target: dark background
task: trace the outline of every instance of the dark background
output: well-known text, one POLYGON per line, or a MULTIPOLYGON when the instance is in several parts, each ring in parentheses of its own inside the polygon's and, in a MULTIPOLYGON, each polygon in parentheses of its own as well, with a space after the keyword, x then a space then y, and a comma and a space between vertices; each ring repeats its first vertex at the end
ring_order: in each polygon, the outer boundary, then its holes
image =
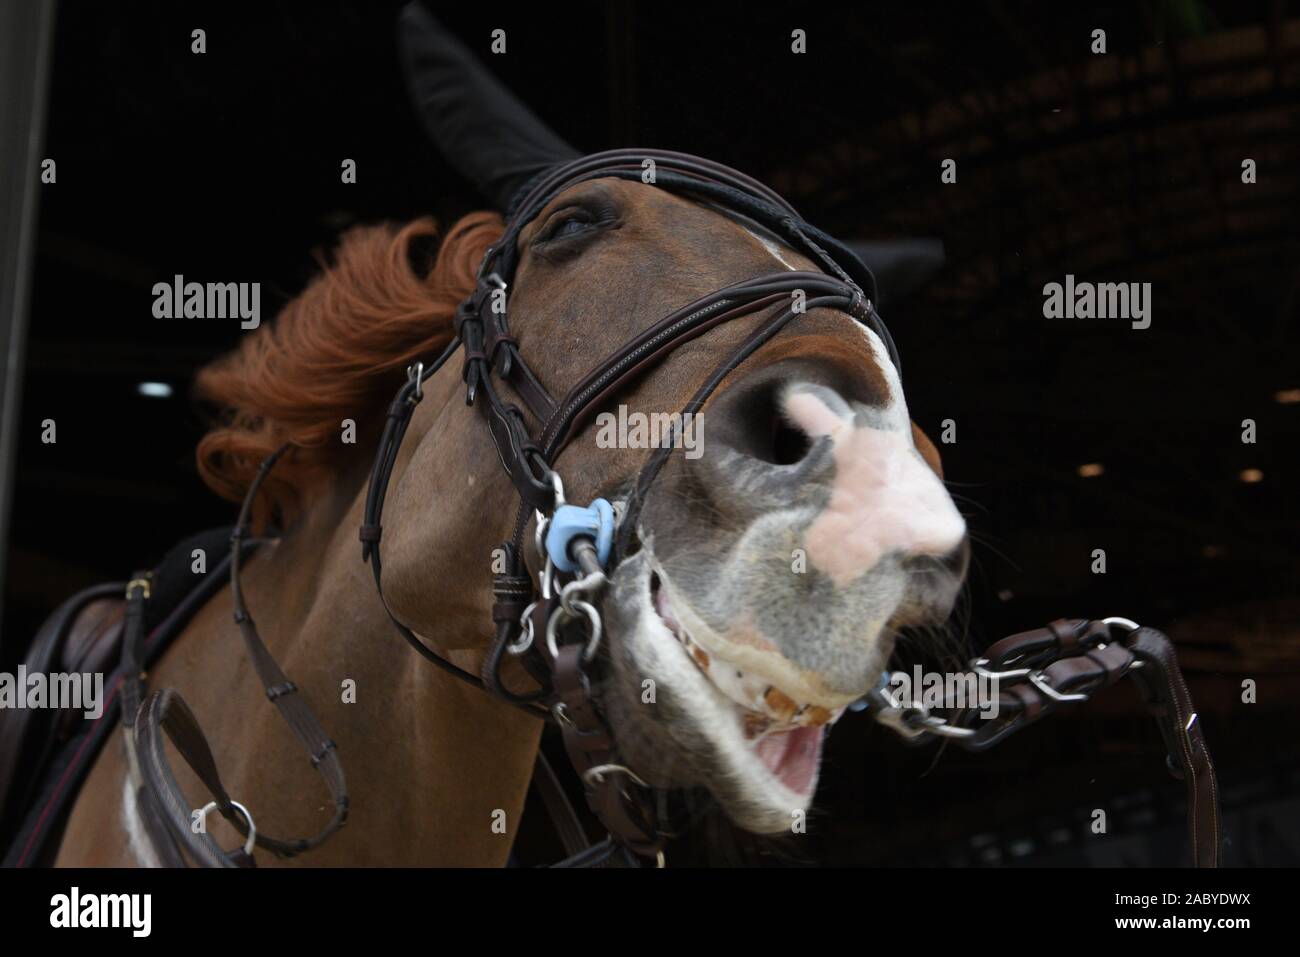
MULTIPOLYGON (((1296 344, 1300 131, 1300 14, 1292 3, 1147 2, 1093 5, 992 2, 765 8, 757 4, 540 4, 481 14, 470 5, 433 4, 441 20, 485 56, 492 28, 508 30, 509 55, 485 59, 548 122, 581 149, 644 145, 687 150, 742 168, 783 192, 811 221, 844 238, 940 237, 949 262, 923 292, 882 310, 903 355, 912 417, 936 440, 945 417, 957 421, 957 442, 941 451, 977 543, 968 599, 958 625, 973 647, 1059 616, 1125 615, 1166 629, 1178 642, 1222 782, 1229 864, 1300 864, 1300 783, 1295 696, 1300 693, 1300 601, 1296 600, 1300 405, 1279 392, 1300 389, 1296 344), (1153 327, 1137 332, 1124 321, 1044 320, 1041 286, 1070 272, 1081 280, 1153 283, 1153 327), (808 55, 788 52, 792 28, 808 30, 808 55), (1242 678, 1258 681, 1259 704, 1239 703, 1242 678), (958 183, 940 185, 942 158, 958 160, 958 183), (1107 550, 1108 574, 1090 574, 1091 549, 1107 550), (1258 161, 1258 184, 1240 183, 1241 159, 1258 161), (1093 28, 1107 30, 1108 54, 1089 53, 1093 28), (1258 444, 1241 443, 1242 419, 1257 420, 1258 444), (1102 476, 1080 477, 1082 463, 1103 463, 1102 476)), ((393 48, 396 2, 262 2, 242 12, 223 5, 64 3, 58 13, 45 155, 58 161, 58 185, 43 187, 0 660, 9 671, 41 618, 75 589, 152 563, 178 538, 235 516, 198 482, 192 454, 205 422, 186 392, 196 368, 237 343, 238 323, 152 320, 151 284, 174 275, 262 281, 264 317, 299 291, 344 226, 432 213, 443 223, 483 203, 434 153, 411 114, 393 48), (173 399, 138 396, 140 381, 170 382, 173 399), (58 445, 39 443, 41 419, 58 421, 58 445), (342 158, 358 160, 358 184, 339 183, 342 158), (193 28, 208 30, 207 55, 189 53, 193 28)), ((826 863, 1176 863, 1183 852, 1181 786, 1164 776, 1156 727, 1130 710, 1125 686, 980 755, 907 749, 861 716, 848 716, 832 736, 816 815, 798 856, 826 863), (1110 808, 1111 836, 1087 837, 1087 811, 1110 808)), ((698 836, 669 851, 675 863, 705 859, 698 836)))

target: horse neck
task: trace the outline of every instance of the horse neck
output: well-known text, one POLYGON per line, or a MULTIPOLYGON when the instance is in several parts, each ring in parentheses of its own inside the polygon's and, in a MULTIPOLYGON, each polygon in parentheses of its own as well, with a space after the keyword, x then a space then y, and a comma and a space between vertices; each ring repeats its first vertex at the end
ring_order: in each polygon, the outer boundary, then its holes
MULTIPOLYGON (((360 562, 357 536, 365 495, 365 472, 359 467, 310 503, 302 519, 280 543, 258 555, 245 576, 249 605, 263 636, 288 675, 306 692, 325 729, 337 743, 351 793, 349 825, 304 860, 303 864, 504 864, 516 833, 540 735, 540 723, 436 668, 409 648, 392 626, 377 595, 369 567, 360 562), (345 680, 354 682, 355 701, 344 701, 345 680)), ((261 708, 259 741, 281 741, 284 761, 269 762, 260 745, 250 749, 245 768, 250 793, 267 794, 268 786, 283 797, 281 811, 300 814, 302 796, 320 788, 293 745, 268 708, 261 708)), ((429 592, 446 598, 420 618, 451 634, 483 632, 482 621, 467 621, 464 593, 471 583, 450 582, 433 567, 429 592)), ((474 648, 446 653, 460 667, 476 673, 484 651, 474 648)))

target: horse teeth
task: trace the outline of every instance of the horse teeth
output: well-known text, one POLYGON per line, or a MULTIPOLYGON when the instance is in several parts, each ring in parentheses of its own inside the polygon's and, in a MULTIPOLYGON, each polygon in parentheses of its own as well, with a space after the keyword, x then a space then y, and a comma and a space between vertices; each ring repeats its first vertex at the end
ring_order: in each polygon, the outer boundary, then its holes
POLYGON ((687 630, 679 624, 672 632, 693 662, 715 685, 741 709, 746 737, 751 740, 777 724, 787 729, 800 726, 822 726, 834 721, 843 709, 833 712, 823 706, 798 702, 776 687, 753 678, 727 661, 713 656, 692 638, 687 630))
POLYGON ((802 710, 806 713, 807 723, 814 726, 820 726, 829 723, 832 719, 832 713, 827 709, 823 707, 815 705, 811 705, 802 710))
POLYGON ((798 707, 792 698, 772 686, 768 686, 763 696, 763 702, 782 722, 789 722, 794 716, 798 707))

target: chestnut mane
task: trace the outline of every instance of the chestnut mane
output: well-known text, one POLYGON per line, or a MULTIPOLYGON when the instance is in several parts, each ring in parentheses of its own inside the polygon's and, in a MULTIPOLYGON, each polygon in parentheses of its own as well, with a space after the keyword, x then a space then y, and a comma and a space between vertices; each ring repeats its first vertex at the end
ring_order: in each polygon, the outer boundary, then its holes
POLYGON ((392 224, 354 228, 343 235, 332 263, 321 259, 322 272, 272 322, 261 326, 235 350, 201 369, 196 380, 196 396, 220 408, 218 423, 197 445, 197 466, 203 481, 223 498, 242 500, 262 460, 286 441, 293 446, 266 481, 254 515, 259 526, 274 515, 286 528, 298 513, 307 492, 362 447, 372 424, 395 392, 409 363, 441 350, 452 338, 455 307, 472 289, 480 259, 504 229, 499 216, 482 211, 463 217, 447 232, 431 268, 422 275, 416 266, 426 245, 436 240, 437 228, 429 217, 399 227, 392 224), (344 418, 357 423, 358 445, 340 442, 344 418))

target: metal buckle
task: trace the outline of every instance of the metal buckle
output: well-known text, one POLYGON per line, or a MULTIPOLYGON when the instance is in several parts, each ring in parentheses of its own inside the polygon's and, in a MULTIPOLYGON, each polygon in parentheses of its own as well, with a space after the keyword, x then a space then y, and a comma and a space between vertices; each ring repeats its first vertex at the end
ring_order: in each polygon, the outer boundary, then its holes
POLYGON ((489 272, 490 265, 494 260, 500 251, 497 243, 492 243, 485 252, 476 273, 476 283, 484 282, 489 275, 496 275, 495 271, 489 272))
MULTIPOLYGON (((251 856, 255 846, 257 831, 253 818, 247 808, 239 802, 231 800, 230 805, 241 813, 248 824, 248 834, 242 850, 245 855, 251 856)), ((217 801, 211 801, 198 811, 198 822, 205 822, 207 815, 219 807, 217 801)))
POLYGON ((409 400, 413 403, 419 402, 422 398, 422 381, 424 369, 424 364, 418 361, 407 367, 408 380, 414 384, 414 391, 409 400))
POLYGON ((917 730, 934 734, 942 737, 957 738, 967 738, 972 737, 977 733, 975 729, 956 725, 942 718, 927 713, 920 719, 925 728, 917 730))
POLYGON ((507 646, 506 651, 514 657, 524 653, 532 645, 535 636, 532 615, 536 608, 538 602, 534 601, 527 606, 520 617, 521 637, 507 646))
MULTIPOLYGON (((1117 625, 1127 629, 1127 633, 1131 634, 1139 630, 1141 626, 1133 620, 1124 617, 1116 616, 1113 616, 1101 619, 1101 623, 1109 629, 1117 625)), ((1143 660, 1136 658, 1129 666, 1128 670, 1133 671, 1142 669, 1146 664, 1143 660)))
MULTIPOLYGON (((882 675, 881 685, 866 695, 872 710, 874 719, 908 740, 915 740, 927 732, 923 729, 917 728, 908 723, 907 714, 915 709, 905 707, 887 689, 888 672, 882 675)), ((922 708, 920 709, 927 717, 929 712, 922 708)))
MULTIPOLYGON (((551 512, 566 504, 562 479, 536 447, 532 445, 523 417, 522 411, 512 405, 510 409, 514 414, 514 420, 506 422, 511 435, 512 449, 518 456, 529 479, 537 485, 550 484, 554 500, 550 504, 551 512)), ((540 509, 534 509, 539 521, 543 518, 540 509)), ((507 469, 513 476, 513 470, 507 469)), ((539 552, 544 551, 539 546, 539 552)))
POLYGON ((985 666, 990 664, 990 660, 981 656, 971 660, 970 665, 972 669, 977 675, 996 681, 1009 680, 1029 676, 1033 670, 1029 668, 1010 669, 1002 671, 989 671, 985 666))
MULTIPOLYGON (((587 664, 592 660, 599 646, 603 633, 601 616, 593 605, 585 601, 575 599, 571 602, 574 609, 586 616, 591 626, 591 635, 582 653, 582 661, 587 664)), ((552 614, 547 624, 546 634, 547 646, 552 658, 558 658, 559 651, 557 629, 561 616, 568 618, 576 617, 573 611, 561 605, 552 614)))
POLYGON ((927 734, 953 738, 970 738, 977 733, 975 729, 963 727, 938 716, 932 715, 927 707, 915 701, 904 706, 888 689, 889 672, 883 672, 880 686, 864 696, 870 706, 876 706, 872 716, 879 722, 911 742, 927 734))
POLYGON ((570 616, 576 616, 577 612, 576 605, 578 600, 575 596, 582 595, 593 597, 608 585, 608 578, 603 571, 598 568, 592 572, 571 581, 562 587, 560 591, 560 599, 561 605, 570 616))
POLYGON ((549 519, 539 510, 534 509, 535 522, 534 543, 536 551, 539 556, 544 556, 546 553, 544 542, 547 528, 549 524, 549 519))
POLYGON ((562 702, 557 702, 552 709, 552 712, 558 722, 569 727, 574 727, 572 719, 569 717, 567 706, 562 702))
POLYGON ((543 599, 549 601, 554 595, 555 568, 548 555, 545 561, 541 582, 541 594, 543 599))
POLYGON ((556 507, 566 504, 563 481, 557 471, 548 468, 548 473, 546 477, 550 482, 554 491, 556 507))
POLYGON ((607 774, 618 773, 624 774, 637 785, 649 789, 649 785, 629 768, 619 764, 603 764, 594 766, 583 773, 582 777, 585 785, 589 786, 602 783, 607 774))
POLYGON ((1029 673, 1028 678, 1033 685, 1050 698, 1058 702, 1065 702, 1086 701, 1090 697, 1086 694, 1068 693, 1058 692, 1048 684, 1044 671, 1038 670, 1029 673))

